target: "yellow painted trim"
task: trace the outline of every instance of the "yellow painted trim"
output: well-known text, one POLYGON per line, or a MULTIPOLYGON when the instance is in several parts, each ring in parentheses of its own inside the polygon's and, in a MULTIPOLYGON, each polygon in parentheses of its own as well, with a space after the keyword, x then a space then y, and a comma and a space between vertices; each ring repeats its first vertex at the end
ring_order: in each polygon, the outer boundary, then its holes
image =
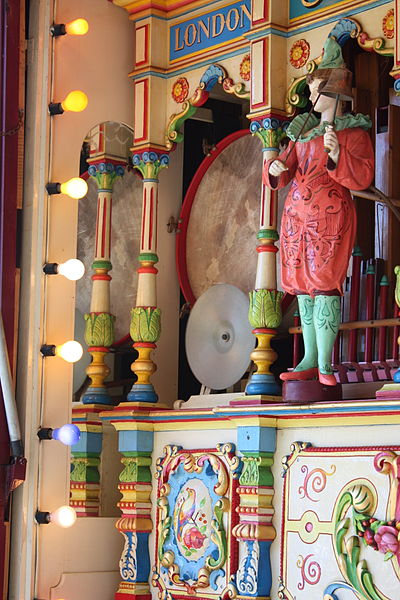
POLYGON ((244 39, 242 35, 237 35, 239 36, 235 38, 226 42, 221 42, 221 44, 217 44, 211 47, 208 51, 203 48, 202 50, 197 50, 197 52, 193 52, 190 54, 186 54, 180 58, 175 58, 169 61, 169 65, 174 65, 174 69, 182 62, 188 59, 199 56, 199 55, 204 56, 207 52, 212 55, 220 49, 222 48, 226 48, 226 46, 232 46, 235 42, 239 42, 239 48, 241 43, 245 46, 249 45, 248 41, 244 39))
MULTIPOLYGON (((236 3, 236 0, 231 0, 215 7, 212 7, 199 13, 195 11, 193 11, 192 15, 189 19, 187 15, 186 15, 179 20, 175 21, 171 20, 170 27, 179 25, 182 23, 190 22, 193 18, 199 18, 204 15, 208 15, 216 10, 221 10, 236 3)), ((200 11, 202 7, 199 6, 200 11)), ((193 4, 199 4, 198 2, 193 4)), ((208 0, 208 5, 210 1, 208 0)), ((187 13, 187 7, 186 10, 187 13)))
MULTIPOLYGON (((341 0, 335 4, 324 7, 317 9, 311 13, 299 16, 289 20, 289 24, 288 31, 291 31, 297 27, 301 23, 302 25, 321 20, 329 13, 329 14, 337 12, 340 12, 344 5, 351 5, 352 8, 355 8, 360 5, 365 5, 366 1, 371 4, 374 0, 356 0, 341 0), (296 23, 295 27, 290 26, 292 23, 296 23)), ((367 5, 365 10, 368 10, 367 5)))
POLYGON ((103 430, 101 422, 99 425, 88 424, 86 423, 74 422, 74 426, 75 424, 81 432, 100 433, 102 433, 103 430))

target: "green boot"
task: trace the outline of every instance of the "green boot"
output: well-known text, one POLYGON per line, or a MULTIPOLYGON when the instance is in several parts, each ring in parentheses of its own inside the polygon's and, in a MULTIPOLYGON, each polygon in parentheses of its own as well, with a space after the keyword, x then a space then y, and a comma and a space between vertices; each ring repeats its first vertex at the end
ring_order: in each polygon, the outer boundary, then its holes
POLYGON ((320 382, 329 385, 336 385, 336 380, 333 374, 331 363, 332 352, 339 328, 341 314, 340 297, 336 296, 331 296, 319 295, 315 297, 314 310, 314 323, 318 353, 318 362, 319 378, 320 382))
POLYGON ((317 344, 313 319, 314 307, 314 299, 307 295, 297 295, 301 322, 304 345, 304 356, 300 363, 294 369, 295 372, 308 370, 317 367, 318 361, 317 344))

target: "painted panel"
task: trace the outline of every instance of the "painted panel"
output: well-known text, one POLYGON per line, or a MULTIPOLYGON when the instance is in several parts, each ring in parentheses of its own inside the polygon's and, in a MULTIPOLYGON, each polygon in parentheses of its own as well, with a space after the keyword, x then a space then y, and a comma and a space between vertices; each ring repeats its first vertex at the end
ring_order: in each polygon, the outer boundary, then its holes
POLYGON ((231 3, 226 6, 191 19, 180 22, 171 26, 169 35, 170 39, 170 48, 169 57, 171 62, 176 61, 193 54, 231 42, 241 37, 250 29, 251 23, 251 0, 244 0, 231 3))
POLYGON ((237 570, 237 542, 232 534, 232 530, 237 521, 234 498, 238 482, 240 462, 236 456, 233 444, 218 444, 214 450, 184 450, 176 446, 165 446, 164 455, 157 460, 157 538, 155 552, 155 564, 153 568, 153 585, 160 590, 160 597, 186 598, 198 593, 201 598, 219 598, 227 591, 231 578, 237 570))
POLYGON ((269 0, 252 0, 252 19, 253 25, 263 21, 267 20, 268 16, 268 10, 269 0))
POLYGON ((258 76, 252 78, 251 83, 251 109, 267 105, 268 100, 267 77, 266 78, 268 63, 268 39, 264 39, 252 43, 251 48, 251 61, 252 65, 256 65, 256 72, 258 76))
POLYGON ((395 34, 396 44, 395 49, 396 47, 395 60, 395 65, 400 68, 400 0, 395 0, 395 34))
POLYGON ((137 27, 136 31, 135 48, 136 63, 136 67, 146 64, 148 61, 148 44, 149 30, 149 26, 150 25, 146 24, 140 27, 137 27))
POLYGON ((148 136, 147 129, 148 98, 148 79, 144 79, 135 81, 135 106, 134 129, 135 134, 134 143, 146 140, 148 136))
POLYGON ((361 597, 366 600, 386 600, 398 597, 400 550, 397 525, 400 521, 399 484, 398 468, 400 447, 346 448, 314 448, 308 443, 296 442, 291 447, 292 453, 284 458, 284 500, 282 520, 281 570, 282 594, 284 599, 335 598, 336 590, 346 590, 343 598, 361 597))

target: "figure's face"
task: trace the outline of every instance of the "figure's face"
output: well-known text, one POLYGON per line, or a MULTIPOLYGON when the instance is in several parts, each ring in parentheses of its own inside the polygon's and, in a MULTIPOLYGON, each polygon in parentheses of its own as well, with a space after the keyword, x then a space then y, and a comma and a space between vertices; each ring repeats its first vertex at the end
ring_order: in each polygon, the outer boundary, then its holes
MULTIPOLYGON (((327 109, 328 109, 335 103, 335 99, 321 94, 314 108, 318 112, 322 112, 327 109)), ((323 80, 315 78, 309 85, 310 91, 310 101, 314 104, 318 97, 319 93, 319 88, 323 80)))

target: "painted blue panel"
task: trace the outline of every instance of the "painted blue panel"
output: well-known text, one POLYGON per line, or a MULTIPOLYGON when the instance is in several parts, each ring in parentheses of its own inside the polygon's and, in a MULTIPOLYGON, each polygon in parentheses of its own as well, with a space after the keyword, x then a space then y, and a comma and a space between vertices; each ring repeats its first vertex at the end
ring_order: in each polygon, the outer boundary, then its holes
POLYGON ((273 452, 276 448, 276 429, 268 427, 248 426, 238 427, 237 434, 237 441, 238 449, 242 452, 273 452))
POLYGON ((79 442, 71 447, 72 453, 87 453, 100 454, 102 447, 102 433, 86 432, 81 432, 81 434, 79 442))
MULTIPOLYGON (((302 0, 290 0, 290 20, 302 16, 312 14, 317 10, 324 8, 331 5, 338 4, 338 0, 323 0, 317 5, 313 7, 304 5, 302 0)), ((305 0, 305 4, 308 4, 307 0, 305 0)), ((310 4, 314 2, 311 0, 310 4)))
POLYGON ((137 532, 137 548, 136 552, 137 564, 137 582, 147 583, 149 578, 150 570, 150 562, 148 541, 149 533, 141 532, 137 532))
POLYGON ((228 42, 241 36, 249 30, 251 25, 251 0, 241 0, 233 3, 227 6, 188 20, 179 23, 170 27, 170 61, 176 60, 201 50, 208 49, 225 42, 228 42))
POLYGON ((119 451, 122 452, 139 451, 151 453, 153 448, 153 441, 154 435, 152 431, 128 430, 130 431, 119 431, 119 451))

